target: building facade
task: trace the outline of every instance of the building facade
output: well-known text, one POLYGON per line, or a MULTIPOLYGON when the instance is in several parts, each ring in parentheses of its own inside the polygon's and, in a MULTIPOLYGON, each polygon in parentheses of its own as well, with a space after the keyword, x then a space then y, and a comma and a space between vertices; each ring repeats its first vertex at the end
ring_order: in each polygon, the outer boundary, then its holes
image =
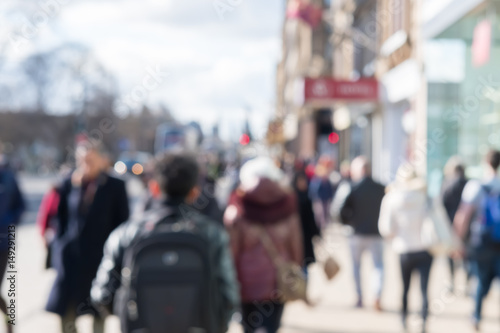
POLYGON ((312 157, 327 153, 336 161, 349 160, 359 155, 365 155, 372 159, 374 176, 386 183, 394 179, 397 168, 405 160, 412 159, 416 167, 424 173, 426 168, 426 156, 418 155, 419 139, 425 147, 426 131, 426 92, 423 74, 419 14, 419 0, 336 0, 328 7, 320 2, 316 6, 322 5, 323 19, 320 29, 312 29, 300 21, 287 19, 284 25, 283 59, 278 68, 278 96, 277 115, 284 119, 284 132, 290 132, 292 136, 284 135, 284 139, 296 138, 287 148, 301 157, 312 157), (303 78, 316 78, 316 97, 329 85, 335 87, 347 86, 352 92, 329 98, 303 99, 303 78), (326 135, 330 129, 339 135, 338 142, 328 144, 326 135), (364 95, 359 92, 375 84, 377 89, 364 95), (286 118, 295 120, 287 123, 286 118))
POLYGON ((498 71, 500 64, 500 45, 498 41, 500 30, 498 23, 500 10, 500 0, 453 0, 427 20, 423 26, 423 33, 426 40, 426 76, 429 93, 428 104, 428 142, 434 143, 433 133, 441 133, 441 141, 429 148, 427 165, 430 175, 437 179, 442 173, 442 169, 449 157, 459 155, 467 166, 468 177, 481 178, 483 173, 481 160, 490 148, 500 149, 500 134, 498 130, 500 123, 500 75, 498 71))

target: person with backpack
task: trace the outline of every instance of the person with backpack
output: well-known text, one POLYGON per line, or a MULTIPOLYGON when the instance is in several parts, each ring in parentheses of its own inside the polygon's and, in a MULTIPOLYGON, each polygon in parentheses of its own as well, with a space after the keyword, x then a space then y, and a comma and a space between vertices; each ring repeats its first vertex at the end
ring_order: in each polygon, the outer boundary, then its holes
POLYGON ((94 281, 91 294, 93 303, 104 316, 113 312, 120 317, 122 333, 142 332, 157 333, 169 332, 176 333, 195 332, 218 333, 226 332, 231 317, 239 303, 237 281, 229 246, 229 238, 222 225, 198 213, 193 213, 191 205, 199 194, 197 186, 198 176, 198 166, 195 157, 180 153, 170 153, 157 160, 153 180, 161 191, 161 204, 123 224, 111 234, 105 245, 103 258, 94 281))
MULTIPOLYGON (((8 264, 9 250, 9 241, 10 240, 9 234, 10 226, 14 226, 18 224, 25 209, 25 204, 23 196, 19 188, 15 175, 2 161, 3 158, 0 154, 0 237, 0 288, 4 279, 3 278, 8 264)), ((12 325, 7 323, 10 319, 7 315, 7 302, 0 296, 0 310, 5 316, 5 320, 7 332, 12 332, 12 325)))
POLYGON ((462 201, 456 214, 454 224, 457 233, 465 243, 465 256, 469 257, 474 263, 478 281, 473 318, 473 325, 477 331, 480 325, 483 300, 487 295, 495 277, 500 278, 500 178, 497 173, 500 165, 500 151, 492 150, 487 153, 485 161, 485 177, 482 182, 473 180, 469 181, 465 187, 462 196, 462 201))
POLYGON ((55 223, 55 237, 51 244, 52 254, 51 264, 57 273, 45 309, 60 316, 63 333, 76 332, 75 322, 77 317, 88 314, 94 317, 93 324, 93 333, 102 333, 104 329, 104 320, 96 311, 90 301, 90 292, 92 283, 103 255, 103 246, 109 234, 129 217, 129 206, 127 194, 124 182, 107 174, 105 170, 106 166, 104 148, 99 145, 81 143, 76 150, 76 169, 57 188, 57 205, 55 223))
POLYGON ((424 221, 427 217, 429 212, 427 193, 427 185, 424 179, 419 178, 413 166, 406 163, 399 167, 397 172, 396 181, 388 186, 382 203, 378 226, 382 236, 391 241, 393 250, 399 254, 403 286, 402 305, 402 323, 405 330, 407 329, 408 303, 408 295, 413 272, 418 271, 420 278, 420 285, 422 297, 422 310, 421 314, 423 321, 422 332, 426 332, 426 324, 429 310, 428 285, 433 258, 428 247, 423 241, 422 233, 424 221))
MULTIPOLYGON (((278 265, 286 263, 290 266, 300 267, 303 263, 303 246, 302 235, 295 195, 292 189, 281 184, 284 178, 284 174, 269 157, 259 157, 245 163, 242 167, 240 173, 240 185, 232 194, 224 216, 224 222, 230 235, 232 252, 237 271, 242 302, 242 323, 245 333, 258 332, 275 333, 279 329, 285 301, 282 294, 287 293, 281 280, 283 276, 277 272, 282 271, 278 265)), ((297 281, 290 279, 298 290, 301 286, 299 276, 297 281)), ((297 269, 302 273, 301 268, 297 269)))
POLYGON ((363 253, 367 250, 371 254, 375 268, 375 272, 372 276, 376 296, 375 307, 376 311, 381 311, 381 299, 383 286, 384 272, 383 257, 384 245, 378 229, 378 220, 380 213, 380 206, 385 193, 385 187, 372 179, 371 174, 371 168, 369 160, 363 156, 358 156, 352 161, 351 168, 352 183, 350 192, 346 198, 340 210, 340 214, 341 222, 352 227, 354 232, 349 241, 352 255, 354 273, 354 277, 358 299, 356 307, 360 308, 363 307, 363 303, 361 283, 361 261, 363 253))

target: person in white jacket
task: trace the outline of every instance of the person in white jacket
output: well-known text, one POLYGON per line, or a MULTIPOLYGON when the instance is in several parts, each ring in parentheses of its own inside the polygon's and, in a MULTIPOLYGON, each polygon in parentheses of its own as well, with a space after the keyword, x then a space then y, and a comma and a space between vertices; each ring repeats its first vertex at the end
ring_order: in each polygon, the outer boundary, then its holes
POLYGON ((430 272, 433 258, 422 241, 421 233, 423 223, 428 213, 427 192, 426 182, 418 177, 413 166, 405 164, 398 169, 396 181, 387 187, 385 196, 382 202, 379 224, 380 234, 385 238, 391 240, 393 249, 400 255, 400 260, 403 284, 402 307, 402 315, 403 325, 406 330, 408 309, 408 294, 412 272, 416 270, 420 275, 421 290, 423 302, 422 307, 422 313, 423 325, 422 332, 426 332, 426 322, 429 304, 427 292, 430 272))

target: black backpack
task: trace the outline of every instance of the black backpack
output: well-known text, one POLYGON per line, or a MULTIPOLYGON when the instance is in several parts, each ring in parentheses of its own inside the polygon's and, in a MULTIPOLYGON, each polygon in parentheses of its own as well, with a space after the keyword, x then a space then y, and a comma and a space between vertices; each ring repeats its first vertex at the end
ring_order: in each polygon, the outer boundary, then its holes
POLYGON ((163 210, 145 224, 143 234, 138 236, 124 254, 122 274, 122 285, 118 291, 115 303, 115 313, 120 315, 122 333, 214 333, 218 331, 219 324, 212 314, 214 289, 215 282, 212 276, 210 258, 210 248, 207 240, 199 232, 200 224, 192 220, 186 220, 179 216, 163 210))

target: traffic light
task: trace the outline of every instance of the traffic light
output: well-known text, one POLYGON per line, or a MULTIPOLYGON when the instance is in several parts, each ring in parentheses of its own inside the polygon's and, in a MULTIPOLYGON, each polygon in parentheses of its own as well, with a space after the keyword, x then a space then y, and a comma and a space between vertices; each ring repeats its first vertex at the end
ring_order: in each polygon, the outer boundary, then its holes
POLYGON ((332 144, 337 144, 339 142, 340 138, 338 133, 334 132, 330 133, 328 137, 328 141, 332 144))
POLYGON ((244 146, 249 144, 250 142, 250 136, 247 134, 242 134, 239 141, 241 145, 243 145, 244 146))

